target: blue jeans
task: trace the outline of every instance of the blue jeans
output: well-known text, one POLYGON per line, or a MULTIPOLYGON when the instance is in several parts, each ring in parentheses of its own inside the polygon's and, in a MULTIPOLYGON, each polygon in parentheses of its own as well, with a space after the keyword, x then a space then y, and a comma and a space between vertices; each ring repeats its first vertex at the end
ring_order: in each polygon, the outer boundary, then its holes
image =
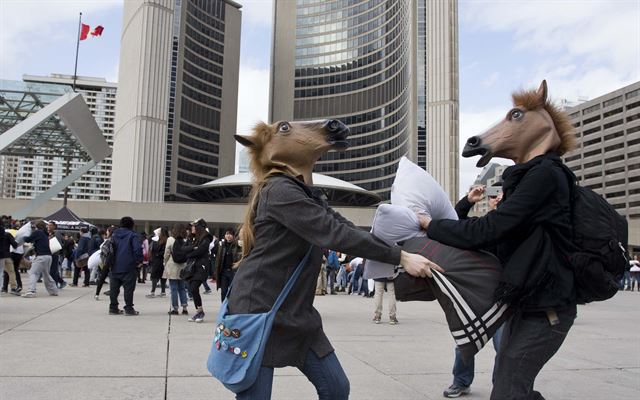
MULTIPOLYGON (((474 378, 474 358, 470 359, 466 365, 462 359, 458 346, 455 349, 455 358, 453 370, 454 379, 453 384, 460 387, 470 387, 474 378)), ((492 382, 495 382, 498 359, 500 346, 504 324, 504 322, 495 333, 492 339, 496 355, 494 361, 494 365, 492 377, 492 382)))
MULTIPOLYGON (((338 359, 334 351, 322 358, 318 358, 312 350, 309 350, 304 365, 300 370, 315 387, 318 394, 319 400, 347 400, 349 396, 350 386, 348 379, 345 374, 338 359)), ((274 369, 270 367, 263 367, 260 368, 255 384, 247 390, 236 395, 236 400, 270 400, 271 397, 274 369)))
POLYGON ((179 297, 181 307, 187 307, 188 303, 186 290, 186 286, 184 281, 179 279, 170 279, 169 283, 171 294, 171 304, 173 309, 176 310, 178 309, 178 299, 179 297))

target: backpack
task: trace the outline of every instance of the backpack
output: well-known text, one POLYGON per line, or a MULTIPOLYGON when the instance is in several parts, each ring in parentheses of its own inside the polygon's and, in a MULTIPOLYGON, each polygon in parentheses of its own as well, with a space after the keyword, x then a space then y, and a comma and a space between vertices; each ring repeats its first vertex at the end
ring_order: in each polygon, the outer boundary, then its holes
POLYGON ((116 253, 116 249, 114 241, 109 237, 103 244, 100 250, 100 255, 101 263, 103 268, 111 269, 115 264, 116 253))
POLYGON ((573 244, 577 247, 569 256, 569 260, 574 269, 578 304, 584 304, 594 301, 603 301, 612 297, 619 291, 619 282, 629 265, 627 249, 628 245, 628 224, 626 218, 620 215, 605 199, 589 188, 578 186, 574 176, 567 167, 563 165, 565 172, 572 182, 570 190, 571 212, 571 217, 573 232, 573 244))
POLYGON ((187 253, 184 249, 183 242, 184 241, 176 239, 174 242, 171 253, 171 256, 174 262, 177 263, 181 264, 186 262, 187 260, 187 253))

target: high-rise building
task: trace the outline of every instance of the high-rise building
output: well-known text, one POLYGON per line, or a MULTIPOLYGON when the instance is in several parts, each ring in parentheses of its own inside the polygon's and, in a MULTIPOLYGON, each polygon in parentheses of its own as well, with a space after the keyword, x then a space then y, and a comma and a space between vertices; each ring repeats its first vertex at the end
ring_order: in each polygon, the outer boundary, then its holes
POLYGON ((437 2, 422 0, 342 0, 336 1, 302 0, 291 1, 275 0, 269 117, 271 121, 338 118, 351 127, 351 146, 346 152, 329 152, 316 164, 316 171, 350 182, 377 193, 387 200, 400 158, 406 156, 426 167, 453 198, 457 195, 457 6, 456 0, 437 2), (434 121, 445 117, 446 123, 434 121), (436 7, 430 3, 443 3, 436 7))
POLYGON ((585 102, 566 110, 570 117, 577 133, 579 145, 578 149, 568 154, 565 158, 567 164, 574 172, 583 186, 589 187, 605 197, 620 214, 627 216, 629 224, 630 243, 640 248, 640 81, 612 92, 585 102))
POLYGON ((234 172, 235 146, 233 136, 236 124, 241 12, 239 4, 229 0, 141 0, 125 2, 119 78, 122 89, 122 106, 118 106, 115 142, 112 199, 117 200, 154 202, 188 198, 184 193, 191 187, 234 172))
MULTIPOLYGON (((4 156, 0 163, 2 172, 2 196, 11 198, 24 199, 32 199, 38 194, 44 192, 67 175, 67 161, 64 157, 42 156, 4 156)), ((78 77, 76 81, 76 91, 82 95, 103 134, 110 146, 113 142, 117 84, 108 82, 104 78, 78 77)), ((68 198, 82 200, 110 200, 111 158, 107 158, 78 179, 69 186, 68 198)), ((48 76, 39 76, 23 75, 25 89, 37 90, 48 95, 39 98, 53 101, 56 97, 72 89, 73 77, 69 75, 57 74, 52 74, 48 76)), ((68 168, 72 171, 84 164, 84 161, 70 159, 68 168)), ((41 108, 49 103, 43 103, 37 106, 41 108)), ((61 198, 64 194, 60 193, 57 197, 61 198)))

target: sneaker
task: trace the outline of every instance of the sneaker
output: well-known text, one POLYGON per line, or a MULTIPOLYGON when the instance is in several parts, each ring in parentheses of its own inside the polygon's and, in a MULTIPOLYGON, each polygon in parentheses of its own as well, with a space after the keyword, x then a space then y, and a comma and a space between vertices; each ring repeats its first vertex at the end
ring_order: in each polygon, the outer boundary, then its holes
POLYGON ((153 292, 148 294, 144 297, 149 298, 154 298, 156 297, 154 293, 153 292))
POLYGON ((27 298, 34 298, 36 297, 36 293, 34 292, 29 291, 27 292, 23 294, 22 293, 22 297, 27 298))
POLYGON ((470 387, 465 387, 454 384, 447 389, 443 392, 443 396, 449 398, 456 398, 470 393, 470 387))
POLYGON ((109 315, 120 315, 124 313, 124 311, 119 309, 115 310, 110 309, 109 311, 109 315))
POLYGON ((133 309, 126 309, 124 313, 127 316, 135 316, 139 315, 139 312, 136 310, 132 308, 133 309))
POLYGON ((64 281, 58 285, 60 289, 61 289, 65 288, 68 284, 64 281))
POLYGON ((20 293, 22 289, 21 288, 17 288, 15 289, 11 289, 11 291, 9 293, 16 296, 20 296, 20 293))
POLYGON ((381 322, 381 317, 376 315, 375 317, 374 315, 373 322, 376 324, 380 324, 381 322))
POLYGON ((83 284, 82 287, 90 287, 90 284, 83 284))
POLYGON ((160 297, 166 297, 166 293, 165 292, 161 292, 160 297))
POLYGON ((103 295, 108 296, 110 295, 110 290, 106 290, 108 291, 104 291, 103 294, 103 295))
POLYGON ((94 295, 94 299, 95 301, 99 301, 100 300, 99 295, 94 295))
POLYGON ((204 312, 200 312, 196 317, 195 322, 198 323, 202 323, 204 318, 205 314, 204 312))
POLYGON ((170 315, 179 315, 179 314, 178 310, 174 309, 172 310, 171 310, 167 313, 170 315))
POLYGON ((58 293, 56 292, 54 293, 49 293, 50 296, 58 296, 58 293))
POLYGON ((183 308, 182 312, 180 313, 183 315, 188 315, 188 311, 187 308, 183 308))
POLYGON ((68 285, 71 287, 77 287, 77 284, 72 283, 68 285))
POLYGON ((392 325, 397 325, 399 322, 395 316, 391 317, 390 318, 389 324, 392 325))
POLYGON ((8 290, 6 289, 2 289, 1 288, 0 293, 8 293, 8 290))

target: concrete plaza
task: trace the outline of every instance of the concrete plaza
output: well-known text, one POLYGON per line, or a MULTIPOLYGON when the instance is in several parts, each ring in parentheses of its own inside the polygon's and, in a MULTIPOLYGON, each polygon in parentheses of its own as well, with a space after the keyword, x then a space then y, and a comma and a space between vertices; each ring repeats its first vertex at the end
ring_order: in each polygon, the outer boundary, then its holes
MULTIPOLYGON (((167 316, 169 298, 144 298, 150 287, 148 283, 137 287, 135 301, 140 316, 132 317, 107 315, 108 299, 94 301, 92 288, 65 288, 58 297, 49 297, 39 283, 37 298, 29 299, 6 295, 0 299, 0 399, 134 399, 233 399, 232 395, 208 374, 205 365, 210 347, 216 312, 220 303, 218 294, 203 296, 206 318, 203 324, 188 323, 185 316, 167 316)), ((436 303, 398 303, 399 326, 390 326, 386 317, 380 325, 371 324, 373 299, 341 295, 316 297, 316 306, 322 315, 325 329, 351 382, 351 399, 442 399, 442 390, 450 384, 454 342, 448 333, 442 311, 436 303)), ((640 292, 621 292, 612 300, 579 308, 579 316, 564 346, 539 375, 535 386, 549 399, 640 399, 640 292)), ((314 388, 296 368, 276 369, 273 399, 316 399, 314 388)), ((476 376, 469 399, 485 399, 489 397, 494 351, 491 344, 476 357, 476 376)))

